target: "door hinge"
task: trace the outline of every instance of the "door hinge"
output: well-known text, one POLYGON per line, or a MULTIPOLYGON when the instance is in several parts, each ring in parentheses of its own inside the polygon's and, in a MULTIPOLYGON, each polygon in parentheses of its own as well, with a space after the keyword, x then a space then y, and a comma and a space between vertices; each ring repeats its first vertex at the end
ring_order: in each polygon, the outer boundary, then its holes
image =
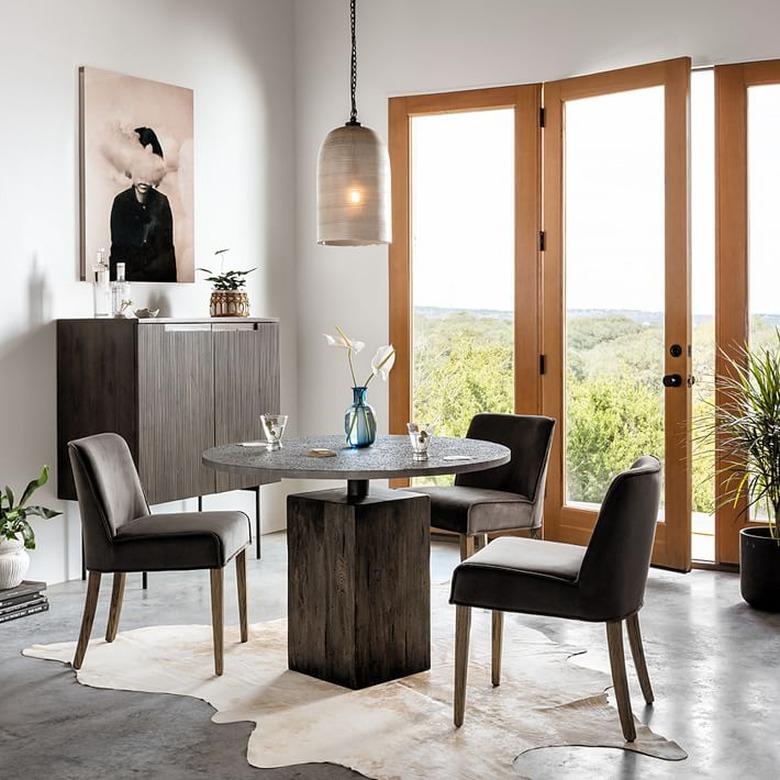
POLYGON ((544 375, 546 372, 546 356, 543 354, 539 354, 539 371, 540 375, 544 375))
POLYGON ((546 248, 546 231, 540 231, 539 236, 539 250, 544 252, 546 248))
POLYGON ((544 107, 540 107, 539 114, 539 123, 541 128, 545 128, 545 109, 544 107))

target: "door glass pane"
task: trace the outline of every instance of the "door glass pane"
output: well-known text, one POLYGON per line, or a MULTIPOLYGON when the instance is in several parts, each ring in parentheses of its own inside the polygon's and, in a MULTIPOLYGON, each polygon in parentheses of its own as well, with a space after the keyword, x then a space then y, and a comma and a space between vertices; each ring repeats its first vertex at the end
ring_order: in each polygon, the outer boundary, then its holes
POLYGON ((693 373, 697 380, 692 392, 693 414, 692 509, 692 559, 702 561, 715 561, 714 438, 711 433, 714 422, 714 379, 715 345, 714 339, 715 281, 714 82, 713 70, 702 70, 691 73, 691 172, 692 304, 693 316, 692 345, 693 373))
MULTIPOLYGON (((779 348, 776 330, 780 324, 780 197, 780 84, 753 86, 748 89, 748 231, 749 316, 749 339, 751 347, 779 348)), ((751 507, 751 515, 758 520, 767 518, 765 507, 751 507)))
POLYGON ((599 505, 612 478, 643 453, 664 457, 664 406, 661 379, 664 372, 664 264, 665 260, 664 187, 664 90, 661 86, 566 102, 565 111, 564 168, 565 220, 565 451, 566 499, 569 505, 599 505))
POLYGON ((778 216, 780 212, 780 83, 753 87, 748 89, 748 130, 749 278, 750 342, 753 347, 776 345, 775 329, 780 325, 780 220, 778 216))
MULTIPOLYGON (((413 367, 412 398, 413 415, 418 422, 435 422, 438 435, 463 436, 473 415, 481 411, 510 412, 514 409, 513 344, 514 272, 514 109, 498 109, 413 117, 411 124, 413 367)), ((436 478, 435 482, 446 483, 448 478, 436 478)))

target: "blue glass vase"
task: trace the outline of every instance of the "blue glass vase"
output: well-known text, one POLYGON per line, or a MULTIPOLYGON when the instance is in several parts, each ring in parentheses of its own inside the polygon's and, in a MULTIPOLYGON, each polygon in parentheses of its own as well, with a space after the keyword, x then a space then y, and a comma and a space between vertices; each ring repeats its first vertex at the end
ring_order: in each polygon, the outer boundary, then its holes
POLYGON ((352 387, 353 395, 353 403, 347 410, 345 416, 345 429, 347 445, 353 448, 363 448, 371 446, 376 441, 376 419, 373 407, 366 402, 367 387, 352 387))

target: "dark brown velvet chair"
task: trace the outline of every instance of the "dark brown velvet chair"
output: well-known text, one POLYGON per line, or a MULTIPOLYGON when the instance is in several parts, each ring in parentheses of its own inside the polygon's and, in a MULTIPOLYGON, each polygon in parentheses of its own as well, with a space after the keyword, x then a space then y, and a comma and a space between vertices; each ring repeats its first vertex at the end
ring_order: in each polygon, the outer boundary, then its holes
POLYGON ((431 500, 431 526, 459 534, 462 560, 487 543, 489 533, 526 530, 534 539, 541 535, 546 475, 556 420, 545 416, 482 413, 474 416, 467 432, 467 438, 486 440, 507 446, 512 452, 511 461, 500 467, 456 476, 454 486, 415 487, 413 492, 428 494, 431 500))
POLYGON ((627 683, 623 646, 622 625, 626 622, 630 645, 644 698, 649 705, 654 700, 645 660, 638 617, 642 604, 651 557, 660 497, 660 464, 654 457, 644 456, 612 481, 604 500, 588 547, 529 539, 504 537, 494 541, 459 565, 454 571, 450 601, 456 608, 454 724, 460 726, 464 718, 471 608, 478 607, 492 610, 492 684, 498 687, 500 677, 503 612, 534 614, 595 622, 605 622, 612 675, 623 734, 627 741, 633 741, 636 736, 627 683))
POLYGON ((107 642, 113 641, 117 632, 127 572, 210 569, 215 672, 219 676, 223 671, 223 569, 235 557, 236 564, 241 642, 248 641, 246 578, 246 548, 250 543, 250 520, 244 513, 231 511, 182 513, 151 515, 128 445, 122 437, 112 433, 104 433, 69 442, 69 454, 79 503, 85 548, 85 561, 89 576, 87 595, 78 643, 73 663, 75 669, 81 668, 87 648, 94 620, 102 574, 113 573, 113 585, 106 637, 107 642))

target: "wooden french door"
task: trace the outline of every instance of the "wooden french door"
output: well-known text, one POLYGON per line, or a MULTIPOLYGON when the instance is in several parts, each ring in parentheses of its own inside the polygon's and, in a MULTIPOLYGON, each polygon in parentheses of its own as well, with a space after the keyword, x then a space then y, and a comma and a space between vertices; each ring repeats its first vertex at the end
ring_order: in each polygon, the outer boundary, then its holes
MULTIPOLYGON (((513 123, 510 196, 514 200, 509 278, 512 323, 512 404, 515 412, 537 413, 541 406, 541 378, 539 372, 539 348, 541 328, 540 302, 541 150, 541 85, 536 84, 394 98, 389 100, 389 147, 392 175, 393 242, 389 250, 389 334, 397 354, 395 367, 390 376, 390 433, 404 433, 414 413, 415 308, 418 304, 413 287, 416 243, 413 205, 418 192, 414 177, 413 148, 416 120, 446 115, 454 118, 486 112, 509 112, 513 123)), ((464 165, 479 165, 480 139, 469 148, 462 148, 453 154, 450 163, 443 172, 453 189, 462 193, 464 201, 475 195, 464 192, 461 171, 464 165)), ((470 255, 468 272, 476 280, 480 274, 485 277, 485 258, 479 255, 491 251, 487 240, 470 255)), ((448 275, 456 272, 445 248, 438 248, 438 276, 433 283, 445 287, 448 283, 448 275)), ((488 189, 475 194, 489 204, 496 195, 488 189)), ((458 218, 450 216, 452 223, 447 235, 459 236, 458 218)), ((433 204, 430 218, 438 218, 445 209, 441 204, 433 204)), ((447 131, 444 127, 441 138, 446 141, 447 131)), ((447 390, 437 385, 440 394, 447 390)))
POLYGON ((688 162, 689 58, 673 60, 544 84, 543 221, 545 248, 543 259, 543 412, 559 420, 549 472, 544 537, 581 544, 587 544, 610 476, 648 449, 664 461, 664 492, 653 557, 657 565, 685 571, 691 567, 691 347, 688 162))
MULTIPOLYGON (((776 215, 780 206, 780 154, 776 151, 780 129, 780 60, 715 66, 716 190, 716 343, 719 349, 716 358, 716 374, 723 375, 730 370, 725 354, 741 363, 743 345, 776 347, 774 329, 780 321, 780 306, 777 293, 780 286, 780 265, 777 261, 777 246, 780 234, 776 215)), ((739 564, 739 529, 762 519, 750 515, 743 500, 736 504, 722 500, 716 508, 716 563, 739 564)), ((725 496, 729 493, 727 463, 716 461, 716 495, 725 496)), ((727 400, 716 384, 716 406, 727 400)))

